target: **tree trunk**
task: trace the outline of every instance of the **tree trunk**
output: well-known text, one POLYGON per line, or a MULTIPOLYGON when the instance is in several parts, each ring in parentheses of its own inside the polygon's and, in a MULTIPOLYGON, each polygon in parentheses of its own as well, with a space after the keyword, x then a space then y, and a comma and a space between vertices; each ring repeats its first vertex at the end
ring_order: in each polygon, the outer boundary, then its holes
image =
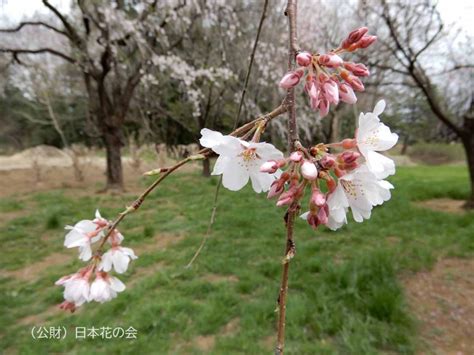
POLYGON ((202 162, 202 166, 203 170, 202 171, 202 175, 205 177, 209 177, 210 175, 210 160, 208 159, 204 159, 202 162))
POLYGON ((409 140, 409 136, 407 133, 404 137, 402 146, 400 154, 402 155, 406 155, 408 147, 409 140))
POLYGON ((106 190, 116 190, 123 191, 123 174, 121 156, 121 149, 123 145, 122 138, 121 129, 116 127, 106 127, 105 131, 103 132, 104 142, 106 150, 106 171, 107 183, 106 190))
POLYGON ((462 141, 466 154, 467 161, 469 173, 470 183, 471 189, 470 196, 466 202, 464 206, 467 209, 474 209, 474 132, 466 132, 467 134, 463 137, 462 141))

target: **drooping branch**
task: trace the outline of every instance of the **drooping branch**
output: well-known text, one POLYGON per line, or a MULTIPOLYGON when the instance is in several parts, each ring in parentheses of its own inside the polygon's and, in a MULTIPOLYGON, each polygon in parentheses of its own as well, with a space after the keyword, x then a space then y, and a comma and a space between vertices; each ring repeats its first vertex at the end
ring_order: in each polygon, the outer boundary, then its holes
POLYGON ((42 0, 43 4, 51 11, 55 14, 55 15, 61 22, 66 30, 66 32, 71 41, 72 41, 77 44, 79 47, 82 42, 82 40, 75 29, 69 22, 65 16, 55 7, 47 0, 42 0))
MULTIPOLYGON (((158 169, 155 173, 161 173, 160 177, 151 184, 133 203, 122 212, 119 215, 111 224, 98 249, 99 252, 112 233, 114 229, 118 226, 127 215, 138 210, 151 192, 160 185, 162 181, 166 179, 171 174, 191 161, 203 159, 207 158, 212 152, 212 150, 208 148, 203 148, 195 155, 187 158, 166 169, 158 169)), ((249 122, 236 129, 230 133, 231 136, 240 137, 244 135, 255 127, 262 125, 266 125, 273 119, 288 111, 288 105, 286 99, 285 101, 272 111, 249 122)))
MULTIPOLYGON (((286 229, 286 239, 285 254, 283 262, 283 268, 278 300, 278 308, 277 344, 275 351, 275 355, 282 355, 284 351, 285 334, 286 304, 288 289, 289 265, 290 259, 295 255, 295 245, 293 237, 294 222, 298 207, 298 202, 290 204, 285 217, 286 229)), ((295 57, 299 49, 297 42, 297 21, 296 17, 297 11, 297 0, 288 0, 285 14, 288 18, 289 30, 289 47, 288 70, 292 70, 294 66, 295 57)), ((288 100, 288 148, 290 153, 295 149, 295 145, 298 139, 298 133, 296 119, 296 112, 294 88, 288 90, 286 99, 288 100)))
POLYGON ((250 57, 249 67, 248 67, 240 100, 237 115, 234 124, 234 130, 238 125, 243 104, 247 90, 249 80, 255 56, 256 50, 258 45, 259 39, 264 21, 266 16, 266 13, 268 5, 268 0, 265 0, 261 17, 259 23, 257 33, 252 50, 250 57))
MULTIPOLYGON (((266 15, 268 4, 268 0, 265 0, 256 35, 252 51, 250 57, 250 59, 242 91, 237 114, 235 118, 234 125, 233 129, 236 129, 238 125, 249 81, 259 40, 263 25, 266 15)), ((203 238, 200 245, 190 261, 185 268, 190 268, 194 261, 199 255, 211 233, 213 224, 214 224, 216 216, 218 204, 218 200, 223 177, 221 175, 217 184, 214 195, 213 206, 211 212, 211 216, 207 228, 206 233, 203 238)), ((209 96, 210 99, 210 93, 209 96)))

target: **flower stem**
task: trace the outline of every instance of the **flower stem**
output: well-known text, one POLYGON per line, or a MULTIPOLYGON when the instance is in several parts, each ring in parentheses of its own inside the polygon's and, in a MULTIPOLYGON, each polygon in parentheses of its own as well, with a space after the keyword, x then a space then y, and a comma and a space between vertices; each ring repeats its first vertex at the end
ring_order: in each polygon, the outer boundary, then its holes
MULTIPOLYGON (((278 314, 277 345, 275 351, 275 355, 282 355, 284 351, 285 331, 286 306, 288 289, 289 267, 290 259, 295 255, 295 244, 293 238, 294 222, 298 207, 297 202, 290 206, 285 217, 286 227, 286 243, 281 282, 278 300, 279 311, 278 314)), ((297 27, 296 22, 297 0, 288 0, 285 14, 288 18, 289 30, 289 51, 288 68, 291 72, 294 66, 295 57, 299 49, 297 45, 297 27)), ((295 148, 295 144, 298 139, 298 129, 296 121, 296 110, 294 92, 294 87, 287 92, 286 101, 288 105, 288 148, 290 154, 295 148)))
MULTIPOLYGON (((207 148, 202 149, 196 154, 180 161, 168 168, 162 170, 162 174, 129 206, 125 210, 121 212, 108 229, 96 252, 100 253, 104 245, 112 233, 127 215, 137 210, 142 204, 150 193, 165 179, 174 172, 191 161, 196 160, 193 158, 201 154, 204 158, 208 158, 213 153, 211 149, 207 148)), ((236 129, 229 134, 232 136, 244 136, 248 133, 253 131, 257 126, 264 122, 265 124, 284 113, 288 111, 288 105, 285 99, 279 106, 272 111, 249 122, 236 129)))

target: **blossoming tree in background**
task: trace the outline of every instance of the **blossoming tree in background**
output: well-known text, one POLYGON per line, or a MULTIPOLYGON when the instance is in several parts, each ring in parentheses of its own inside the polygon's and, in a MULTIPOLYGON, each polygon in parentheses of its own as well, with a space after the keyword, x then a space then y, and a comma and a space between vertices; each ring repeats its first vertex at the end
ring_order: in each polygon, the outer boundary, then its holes
POLYGON ((347 214, 350 210, 355 221, 360 222, 371 217, 372 208, 390 199, 392 186, 385 178, 395 173, 394 162, 380 153, 393 147, 399 138, 379 119, 385 108, 385 101, 379 101, 372 112, 360 114, 357 130, 352 137, 330 144, 316 142, 305 148, 298 139, 298 126, 295 99, 295 91, 299 84, 308 97, 311 108, 322 117, 342 101, 348 104, 355 104, 357 100, 355 92, 365 90, 360 78, 369 75, 368 69, 362 64, 347 61, 342 58, 357 50, 366 48, 376 41, 376 37, 367 34, 368 29, 363 27, 353 31, 344 39, 339 47, 322 55, 313 52, 300 50, 297 44, 296 21, 296 0, 289 0, 286 9, 289 25, 289 70, 280 81, 280 86, 288 91, 281 104, 272 111, 239 127, 227 135, 206 128, 202 129, 200 142, 204 149, 172 166, 151 171, 148 175, 159 175, 157 179, 124 211, 113 221, 106 220, 97 212, 94 220, 84 220, 69 228, 64 244, 67 248, 79 248, 79 258, 88 263, 84 268, 57 281, 58 285, 64 286, 64 299, 61 308, 72 311, 87 302, 103 302, 111 300, 125 290, 125 285, 110 272, 125 273, 130 261, 137 258, 133 250, 121 246, 124 238, 117 228, 118 224, 130 213, 137 210, 148 196, 165 178, 190 161, 206 159, 213 155, 218 155, 212 174, 222 176, 222 186, 232 191, 239 191, 250 181, 254 192, 268 192, 268 198, 276 198, 276 206, 286 208, 285 221, 287 233, 281 285, 278 301, 279 307, 277 354, 283 354, 287 289, 290 260, 295 256, 294 224, 298 215, 314 229, 325 226, 335 231, 348 222, 347 214), (288 113, 288 152, 286 156, 270 143, 261 141, 261 136, 269 122, 284 115, 288 113))

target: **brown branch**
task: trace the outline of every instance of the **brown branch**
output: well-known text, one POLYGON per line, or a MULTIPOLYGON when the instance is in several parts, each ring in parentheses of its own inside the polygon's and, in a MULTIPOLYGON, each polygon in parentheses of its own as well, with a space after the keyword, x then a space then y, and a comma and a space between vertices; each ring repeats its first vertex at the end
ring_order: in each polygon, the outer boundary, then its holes
MULTIPOLYGON (((200 154, 206 158, 212 153, 212 150, 208 148, 203 148, 194 156, 192 156, 180 161, 171 167, 165 169, 161 169, 162 175, 149 186, 133 203, 122 212, 119 215, 110 226, 107 231, 107 232, 97 250, 99 253, 103 246, 114 230, 128 214, 134 212, 139 209, 150 193, 167 177, 172 173, 189 162, 194 160, 198 160, 200 154)), ((268 122, 286 112, 287 112, 288 107, 285 100, 284 102, 268 114, 259 117, 250 122, 247 123, 230 133, 231 136, 239 136, 244 135, 254 127, 262 123, 266 125, 268 122)))
POLYGON ((50 4, 48 0, 42 0, 43 4, 51 11, 52 11, 61 22, 65 28, 68 34, 68 37, 79 46, 82 42, 82 41, 81 37, 77 34, 77 32, 64 15, 55 7, 51 4, 50 4))
POLYGON ((265 0, 256 36, 251 54, 248 68, 245 79, 240 101, 237 115, 234 124, 234 130, 238 125, 242 108, 247 89, 253 63, 261 32, 264 21, 265 20, 268 3, 268 0, 265 0))
POLYGON ((0 29, 1 34, 2 33, 12 33, 20 31, 23 27, 28 26, 42 26, 54 31, 62 35, 67 36, 68 36, 67 33, 51 25, 44 22, 38 21, 25 21, 20 23, 17 27, 13 28, 5 29, 0 29))
POLYGON ((387 2, 383 0, 382 3, 384 9, 382 15, 383 18, 389 30, 390 35, 394 42, 397 48, 404 56, 407 59, 408 63, 404 63, 398 58, 399 62, 406 68, 410 76, 421 90, 423 93, 431 109, 438 119, 451 129, 454 133, 460 137, 462 136, 462 130, 454 123, 451 120, 443 111, 438 102, 436 96, 431 87, 431 84, 428 77, 424 73, 421 67, 420 68, 417 64, 416 58, 411 57, 403 46, 400 40, 400 36, 396 29, 395 20, 390 15, 387 2))
POLYGON ((459 70, 466 69, 472 69, 474 68, 474 64, 460 64, 456 65, 451 68, 439 73, 433 74, 431 75, 441 75, 459 70))
POLYGON ((71 63, 76 63, 76 60, 69 56, 61 52, 51 48, 29 49, 22 49, 4 48, 0 48, 0 53, 11 53, 15 57, 19 54, 41 54, 48 53, 62 58, 71 63))
MULTIPOLYGON (((284 351, 285 333, 286 304, 288 289, 289 265, 290 259, 294 256, 295 244, 293 238, 294 221, 298 209, 298 205, 292 204, 288 209, 285 219, 286 223, 286 241, 285 254, 278 300, 279 311, 278 314, 277 345, 275 351, 275 355, 282 355, 284 351)), ((285 14, 288 18, 289 30, 289 50, 288 69, 292 70, 294 66, 295 57, 298 51, 297 38, 297 25, 296 21, 297 7, 297 0, 288 0, 285 14)), ((290 154, 294 149, 298 138, 298 134, 296 120, 296 108, 295 104, 294 87, 287 92, 288 114, 288 148, 290 154)))

